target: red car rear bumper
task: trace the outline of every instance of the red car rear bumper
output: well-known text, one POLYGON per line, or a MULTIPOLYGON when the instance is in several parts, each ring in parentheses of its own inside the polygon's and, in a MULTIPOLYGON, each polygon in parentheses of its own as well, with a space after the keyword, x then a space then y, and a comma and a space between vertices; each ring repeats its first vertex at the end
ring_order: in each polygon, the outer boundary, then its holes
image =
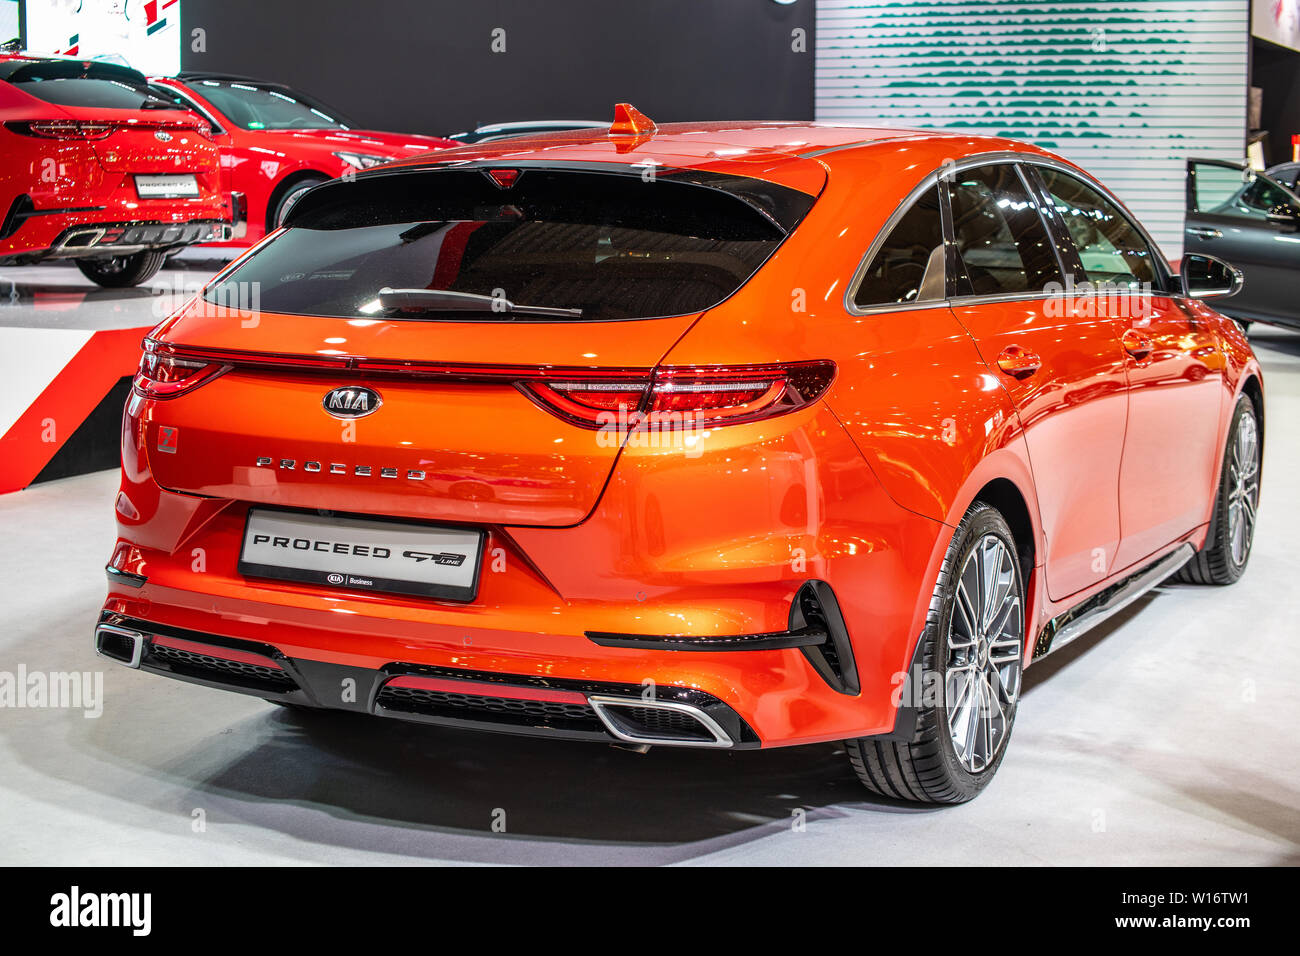
MULTIPOLYGON (((683 468, 679 457, 634 452, 644 473, 638 483, 613 482, 587 520, 568 528, 487 527, 485 570, 472 603, 449 603, 391 594, 364 594, 247 577, 236 571, 249 505, 243 501, 168 492, 157 485, 136 442, 137 422, 128 414, 117 547, 110 565, 110 590, 101 621, 142 634, 144 668, 163 674, 276 699, 280 692, 299 702, 441 721, 448 716, 425 696, 397 708, 382 701, 387 678, 414 675, 509 684, 513 688, 557 687, 596 697, 637 698, 648 691, 660 703, 701 694, 727 709, 732 744, 781 745, 812 743, 892 732, 899 712, 896 694, 924 617, 920 599, 944 526, 893 505, 827 411, 813 409, 781 419, 784 440, 768 434, 769 461, 786 442, 815 450, 807 471, 818 487, 833 481, 840 496, 826 500, 819 518, 820 540, 845 542, 829 557, 792 565, 792 542, 771 533, 766 497, 770 473, 756 467, 728 477, 714 463, 744 451, 747 426, 736 426, 726 444, 689 466, 714 470, 737 501, 752 501, 709 526, 684 518, 713 499, 687 496, 661 517, 668 527, 694 528, 678 545, 715 558, 710 566, 684 572, 673 549, 625 550, 622 515, 647 508, 638 495, 664 486, 654 475, 683 468), (210 661, 179 667, 151 656, 153 633, 270 658, 283 670, 269 684, 232 682, 230 656, 207 651, 210 661), (802 611, 801 596, 814 580, 827 588, 810 612, 802 611), (841 611, 857 624, 849 642, 835 625, 841 611), (351 676, 356 699, 340 703, 336 689, 351 676)), ((467 686, 456 697, 465 710, 510 706, 473 700, 493 696, 467 686)), ((510 732, 519 725, 478 716, 461 718, 510 732)), ((615 739, 598 721, 596 739, 615 739)))

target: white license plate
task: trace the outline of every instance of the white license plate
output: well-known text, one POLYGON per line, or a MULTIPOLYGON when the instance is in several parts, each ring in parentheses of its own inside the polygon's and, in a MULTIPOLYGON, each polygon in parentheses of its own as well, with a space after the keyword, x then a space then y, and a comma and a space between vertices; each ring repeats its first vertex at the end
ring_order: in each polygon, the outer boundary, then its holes
POLYGON ((195 175, 191 174, 178 174, 174 175, 134 175, 137 193, 140 198, 194 198, 199 196, 199 190, 195 175))
POLYGON ((483 532, 394 521, 321 516, 316 514, 254 509, 248 515, 238 568, 240 574, 316 584, 352 590, 390 592, 469 602, 476 596, 483 532))

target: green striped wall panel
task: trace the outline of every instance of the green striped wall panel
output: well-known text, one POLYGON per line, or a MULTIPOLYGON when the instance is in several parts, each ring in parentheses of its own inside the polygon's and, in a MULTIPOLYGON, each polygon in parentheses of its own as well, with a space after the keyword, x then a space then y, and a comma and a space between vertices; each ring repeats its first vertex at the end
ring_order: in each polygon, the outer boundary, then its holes
POLYGON ((1135 211, 1171 257, 1180 256, 1186 157, 1241 159, 1244 153, 1249 17, 1248 0, 948 0, 873 2, 869 0, 816 0, 816 119, 868 125, 950 128, 1027 140, 1058 152, 1098 176, 1135 211))

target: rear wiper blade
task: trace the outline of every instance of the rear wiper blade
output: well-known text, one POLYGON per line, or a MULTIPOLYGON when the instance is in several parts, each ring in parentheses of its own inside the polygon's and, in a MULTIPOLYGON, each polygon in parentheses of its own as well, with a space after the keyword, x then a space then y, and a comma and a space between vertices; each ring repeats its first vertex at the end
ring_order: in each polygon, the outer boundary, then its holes
POLYGON ((379 291, 378 298, 380 307, 385 310, 422 311, 439 311, 500 312, 516 314, 568 318, 581 318, 583 309, 550 307, 514 303, 502 297, 447 290, 421 289, 396 289, 385 287, 379 291))

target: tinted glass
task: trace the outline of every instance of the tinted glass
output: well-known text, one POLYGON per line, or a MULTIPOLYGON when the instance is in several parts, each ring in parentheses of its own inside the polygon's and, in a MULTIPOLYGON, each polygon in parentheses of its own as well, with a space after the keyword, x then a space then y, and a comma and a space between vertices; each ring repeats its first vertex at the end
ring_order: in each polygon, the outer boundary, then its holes
POLYGON ((995 164, 955 173, 949 185, 956 243, 962 272, 958 277, 958 294, 970 295, 1005 294, 1041 291, 1048 282, 1062 282, 1054 251, 1036 204, 1026 191, 1012 164, 995 164))
POLYGON ((1154 285, 1157 280, 1152 251, 1141 234, 1116 206, 1088 184, 1066 173, 1046 167, 1039 167, 1035 170, 1041 178, 1078 251, 1088 282, 1106 282, 1127 286, 1144 283, 1154 285))
POLYGON ((144 83, 137 84, 121 79, 108 79, 77 77, 59 77, 46 79, 33 78, 16 82, 15 86, 24 92, 50 103, 64 106, 137 110, 143 108, 172 108, 170 103, 154 95, 144 83))
POLYGON ((208 111, 202 109, 195 103, 172 88, 156 84, 150 84, 149 90, 155 97, 165 100, 176 108, 194 113, 204 118, 213 128, 217 132, 221 132, 222 128, 216 122, 208 111))
POLYGON ((275 130, 336 128, 348 128, 345 122, 322 105, 290 91, 273 87, 260 87, 251 84, 221 81, 197 81, 191 84, 196 92, 207 100, 236 126, 252 130, 270 129, 275 130))
MULTIPOLYGON (((260 306, 268 311, 359 318, 527 320, 525 313, 497 312, 471 301, 452 311, 380 310, 377 295, 382 288, 440 290, 503 297, 515 305, 581 310, 581 320, 608 320, 692 313, 711 307, 736 291, 777 247, 786 233, 749 202, 720 190, 666 180, 644 182, 641 177, 527 169, 511 189, 499 189, 480 170, 447 170, 418 174, 397 174, 323 186, 300 202, 287 231, 247 260, 207 297, 214 302, 232 301, 240 282, 260 282, 260 306)), ((797 192, 808 209, 812 198, 797 192)), ((767 193, 783 189, 764 183, 767 193)))
POLYGON ((1272 168, 1268 173, 1271 177, 1294 191, 1300 184, 1300 164, 1295 164, 1272 168))
POLYGON ((872 259, 854 296, 854 303, 859 306, 905 303, 941 299, 945 296, 943 258, 943 242, 938 189, 934 188, 923 195, 898 221, 872 259))
POLYGON ((1250 219, 1263 220, 1275 205, 1294 205, 1294 201, 1278 186, 1247 171, 1206 164, 1196 164, 1194 182, 1196 207, 1198 212, 1250 219))

